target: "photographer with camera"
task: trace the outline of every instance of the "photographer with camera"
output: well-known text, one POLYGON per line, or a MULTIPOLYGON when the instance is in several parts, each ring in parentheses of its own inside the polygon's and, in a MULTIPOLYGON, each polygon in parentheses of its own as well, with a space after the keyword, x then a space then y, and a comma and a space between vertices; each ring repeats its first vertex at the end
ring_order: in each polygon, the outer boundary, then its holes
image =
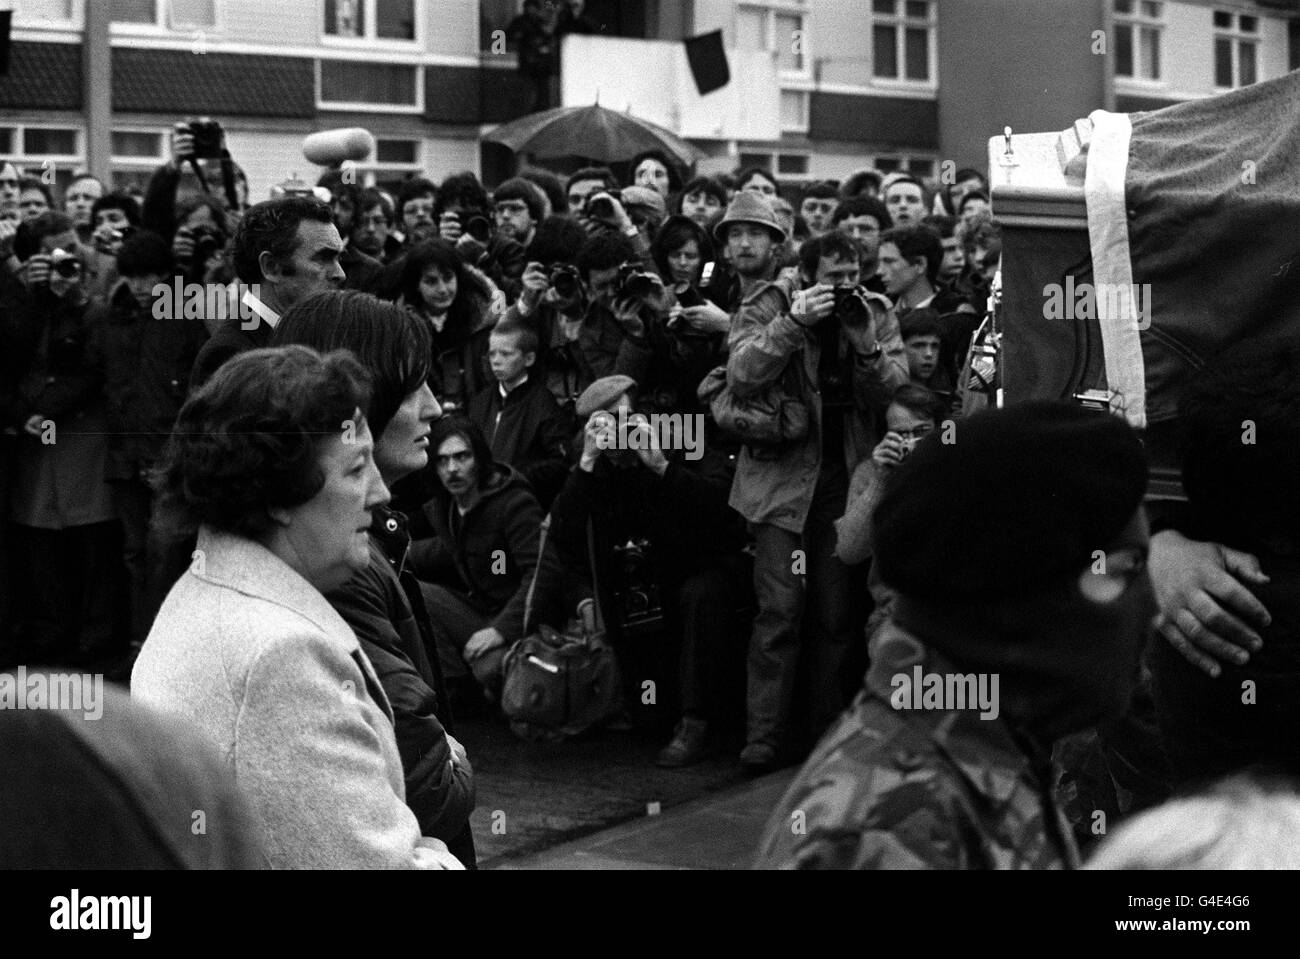
POLYGON ((19 228, 13 246, 23 264, 27 290, 11 300, 9 359, 20 379, 12 388, 5 426, 17 432, 15 463, 7 520, 11 522, 21 661, 62 663, 98 661, 127 651, 118 602, 124 591, 119 524, 105 476, 108 454, 108 427, 101 372, 92 360, 90 342, 95 329, 105 321, 103 305, 90 300, 84 286, 85 273, 73 220, 63 213, 48 212, 19 228))
MULTIPOLYGON (((843 234, 833 231, 805 242, 799 255, 806 289, 794 290, 788 278, 751 284, 731 331, 726 385, 740 398, 778 391, 785 400, 799 400, 809 412, 807 434, 774 446, 744 446, 729 503, 752 524, 756 540, 755 587, 759 605, 749 651, 747 744, 740 758, 748 768, 757 771, 776 767, 791 737, 791 704, 800 658, 809 660, 811 732, 814 739, 838 715, 842 700, 842 664, 853 640, 857 590, 849 568, 834 556, 834 521, 843 515, 850 475, 877 443, 879 411, 893 390, 907 382, 908 368, 896 318, 887 300, 860 287, 859 248, 843 234), (792 565, 792 557, 803 557, 804 565, 792 565)), ((764 225, 772 235, 760 248, 753 239, 732 253, 743 278, 771 259, 782 233, 768 204, 738 197, 717 229, 720 236, 739 231, 742 224, 764 225), (750 204, 742 217, 739 204, 750 204)))
POLYGON ((222 208, 237 218, 249 208, 248 184, 246 174, 231 158, 225 144, 225 134, 219 122, 205 117, 175 123, 172 135, 172 158, 154 172, 146 189, 141 219, 145 228, 164 236, 172 235, 181 221, 177 210, 178 203, 197 195, 209 196, 222 208))
POLYGON ((553 592, 562 570, 578 575, 599 604, 610 641, 623 663, 630 691, 638 695, 645 670, 631 668, 636 653, 626 644, 627 617, 648 611, 658 598, 676 657, 668 669, 678 675, 681 720, 672 739, 656 760, 662 766, 686 766, 708 755, 710 725, 723 718, 719 706, 725 693, 729 651, 738 675, 741 637, 736 634, 734 611, 748 603, 748 568, 743 551, 745 536, 739 517, 725 506, 735 467, 723 451, 706 445, 701 459, 689 460, 679 451, 661 449, 660 438, 645 416, 634 411, 635 381, 619 374, 597 380, 578 398, 577 413, 585 422, 580 463, 572 469, 552 509, 552 533, 543 562, 544 578, 553 592), (645 564, 622 544, 640 544, 645 564))
POLYGON ((486 190, 474 174, 466 171, 449 176, 440 188, 435 211, 439 234, 442 239, 452 244, 463 261, 485 273, 510 301, 519 294, 521 287, 520 279, 526 264, 524 247, 519 241, 493 229, 491 207, 486 190))
MULTIPOLYGON (((910 383, 896 389, 885 412, 885 434, 868 459, 862 461, 854 472, 849 488, 845 514, 835 522, 836 542, 835 555, 844 563, 854 566, 868 562, 872 554, 871 526, 876 506, 883 495, 886 483, 893 471, 905 461, 921 438, 939 429, 950 411, 942 398, 921 386, 910 383)), ((875 604, 864 631, 869 642, 891 611, 895 592, 881 581, 873 563, 868 572, 868 586, 875 604)))

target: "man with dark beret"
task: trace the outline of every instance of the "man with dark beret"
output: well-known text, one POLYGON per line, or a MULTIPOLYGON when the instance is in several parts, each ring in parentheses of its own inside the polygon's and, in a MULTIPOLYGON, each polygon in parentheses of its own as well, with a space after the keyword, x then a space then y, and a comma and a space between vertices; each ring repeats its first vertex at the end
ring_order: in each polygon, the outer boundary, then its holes
POLYGON ((1146 459, 1137 434, 1121 420, 1061 403, 1031 402, 979 414, 946 433, 929 434, 892 476, 874 517, 874 545, 882 579, 899 593, 891 618, 878 633, 863 691, 813 752, 770 820, 756 863, 763 868, 1069 868, 1079 864, 1074 839, 1049 793, 1051 745, 1061 737, 1123 714, 1138 679, 1140 655, 1157 609, 1145 563, 1149 537, 1142 502, 1147 480, 1146 459))

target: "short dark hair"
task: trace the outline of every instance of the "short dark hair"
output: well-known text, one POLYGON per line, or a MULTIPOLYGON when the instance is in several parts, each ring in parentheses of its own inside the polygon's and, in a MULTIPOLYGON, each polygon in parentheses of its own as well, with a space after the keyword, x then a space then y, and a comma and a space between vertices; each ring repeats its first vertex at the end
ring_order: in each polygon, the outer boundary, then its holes
POLYGON ((463 171, 452 174, 444 180, 439 190, 435 205, 435 218, 453 207, 478 211, 484 214, 488 214, 490 207, 487 192, 483 185, 473 173, 468 171, 463 171))
POLYGON ((701 258, 701 266, 714 259, 714 250, 706 230, 693 220, 676 214, 665 222, 656 236, 651 249, 652 258, 662 277, 666 279, 670 276, 669 256, 691 241, 696 241, 701 258))
POLYGON ((299 246, 298 231, 302 221, 317 222, 328 225, 333 223, 332 213, 328 205, 313 197, 299 196, 288 196, 255 204, 244 213, 236 230, 233 243, 233 262, 238 279, 247 284, 257 283, 265 279, 259 261, 261 252, 269 252, 277 261, 284 262, 290 259, 299 246))
POLYGON ((839 193, 836 187, 828 181, 818 181, 808 185, 800 192, 800 201, 811 198, 822 199, 839 199, 839 193))
POLYGON ((779 182, 775 176, 769 169, 759 166, 751 166, 742 170, 737 174, 735 187, 738 191, 744 189, 746 184, 756 176, 760 176, 772 183, 779 193, 780 187, 779 182))
POLYGON ((395 216, 400 218, 403 214, 405 205, 412 200, 427 196, 431 196, 434 200, 436 205, 439 193, 437 185, 425 178, 416 177, 403 182, 399 191, 396 203, 395 216))
POLYGON ((428 380, 433 356, 428 325, 401 307, 356 290, 318 292, 305 297, 287 310, 272 333, 270 346, 298 344, 323 352, 341 349, 349 350, 368 372, 371 379, 371 396, 365 415, 376 441, 405 400, 428 380))
POLYGON ((942 338, 943 332, 943 325, 938 311, 928 307, 913 309, 900 320, 900 338, 905 342, 913 337, 922 336, 933 336, 942 338))
POLYGON ((19 192, 36 189, 42 194, 46 201, 47 205, 52 207, 55 205, 52 193, 46 185, 40 178, 33 176, 27 175, 21 177, 19 181, 19 192))
POLYGON ((879 227, 882 232, 891 228, 893 224, 887 208, 878 198, 863 196, 853 196, 840 202, 832 215, 832 224, 837 225, 847 219, 860 216, 870 216, 875 218, 879 227))
POLYGON ((326 481, 318 461, 325 443, 342 432, 341 425, 369 406, 369 378, 364 368, 345 350, 323 355, 307 347, 296 345, 243 352, 229 360, 182 406, 161 465, 158 483, 160 498, 157 525, 171 534, 185 534, 202 525, 256 540, 273 529, 272 508, 294 508, 313 499, 326 481))
POLYGON ((873 169, 863 169, 855 172, 847 178, 840 188, 841 196, 847 200, 861 195, 866 184, 872 182, 875 192, 879 193, 883 178, 879 172, 873 169))
POLYGON ((921 219, 921 225, 927 226, 935 230, 939 235, 941 240, 954 238, 959 220, 955 217, 945 214, 931 214, 921 219))
POLYGON ((588 282, 593 271, 610 269, 636 259, 636 252, 628 239, 616 233, 604 231, 590 237, 579 250, 574 262, 583 280, 588 282))
POLYGON ((494 204, 499 203, 504 200, 511 200, 522 202, 527 206, 530 217, 537 223, 543 218, 543 210, 544 206, 543 197, 538 187, 530 181, 519 177, 515 177, 505 181, 494 190, 492 199, 494 204))
POLYGON ((525 167, 518 172, 518 177, 534 184, 547 198, 550 208, 550 215, 563 214, 567 209, 567 196, 565 192, 564 183, 557 174, 545 169, 536 167, 525 167))
POLYGON ((948 416, 949 409, 943 398, 932 391, 917 384, 908 383, 898 387, 891 396, 887 405, 896 404, 919 416, 929 419, 937 426, 948 416))
POLYGON ((962 168, 956 171, 953 182, 955 184, 959 184, 967 180, 976 179, 982 184, 982 187, 987 187, 987 178, 982 172, 974 168, 962 168))
POLYGON ((608 167, 599 166, 597 167, 584 167, 569 176, 564 185, 566 200, 566 210, 568 202, 567 198, 570 190, 575 183, 590 180, 603 180, 607 189, 617 188, 617 181, 613 173, 608 167))
POLYGON ((548 266, 560 263, 572 263, 588 238, 588 234, 577 221, 565 215, 553 215, 544 219, 537 225, 533 238, 526 251, 527 259, 548 266))
POLYGON ((717 199, 720 205, 725 208, 728 202, 727 191, 725 186, 712 176, 698 176, 687 182, 682 189, 676 203, 676 212, 680 213, 683 199, 687 196, 698 193, 704 193, 717 199))
POLYGON ((942 242, 938 233, 930 227, 917 224, 892 227, 881 236, 881 244, 892 243, 897 246, 902 257, 909 262, 922 257, 926 263, 926 277, 933 284, 943 257, 942 242))
POLYGON ((677 163, 666 155, 663 151, 656 149, 651 149, 640 152, 632 159, 629 170, 630 180, 634 183, 636 170, 645 159, 654 159, 664 166, 667 172, 670 192, 675 192, 681 189, 681 176, 677 163))
MULTIPOLYGON (((461 414, 452 414, 433 422, 428 445, 431 461, 436 459, 438 449, 450 438, 460 437, 467 443, 476 464, 478 488, 482 489, 491 479, 494 465, 492 454, 482 431, 476 424, 461 414)), ((446 495, 445 487, 439 481, 437 485, 442 495, 446 495)))
POLYGON ((540 349, 540 339, 535 329, 527 323, 516 321, 507 321, 503 319, 491 330, 490 335, 511 336, 515 337, 516 343, 521 352, 537 354, 540 349))
POLYGON ((119 275, 126 277, 141 277, 153 275, 167 276, 174 273, 175 268, 170 241, 150 231, 144 230, 137 230, 125 239, 117 256, 116 265, 119 275))
POLYGON ((845 260, 856 264, 860 261, 862 254, 861 246, 851 237, 838 231, 832 230, 817 237, 809 239, 801 245, 799 253, 800 265, 805 275, 810 279, 815 278, 818 266, 823 258, 845 260))
POLYGON ((121 191, 117 191, 103 195, 93 203, 91 214, 91 221, 93 225, 99 213, 105 210, 118 210, 122 212, 130 225, 137 227, 141 224, 141 211, 138 203, 131 195, 121 191))
POLYGON ((367 188, 361 193, 357 211, 360 215, 379 206, 389 228, 393 226, 395 221, 395 213, 392 202, 382 191, 372 188, 367 188))
POLYGON ((956 212, 960 214, 966 203, 973 199, 983 200, 986 204, 990 203, 988 194, 985 191, 976 189, 968 191, 959 199, 956 205, 956 212))
POLYGON ((360 204, 363 188, 355 182, 354 176, 345 175, 346 171, 339 169, 331 169, 324 172, 318 180, 317 186, 330 190, 332 200, 342 200, 346 202, 352 207, 353 215, 353 227, 361 212, 360 204))
POLYGON ((26 260, 36 253, 40 248, 42 240, 48 236, 57 236, 74 229, 74 223, 70 216, 58 210, 48 210, 32 220, 21 222, 13 239, 13 251, 19 260, 26 260))

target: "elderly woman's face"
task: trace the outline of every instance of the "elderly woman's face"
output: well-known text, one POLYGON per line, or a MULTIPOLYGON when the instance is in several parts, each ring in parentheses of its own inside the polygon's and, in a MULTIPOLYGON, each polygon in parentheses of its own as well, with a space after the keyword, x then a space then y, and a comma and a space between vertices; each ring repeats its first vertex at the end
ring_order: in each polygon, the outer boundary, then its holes
POLYGON ((318 463, 325 480, 322 488, 310 501, 283 512, 283 536, 297 561, 294 565, 318 590, 326 591, 347 582, 355 572, 365 568, 369 560, 368 536, 373 511, 389 501, 390 495, 374 459, 373 439, 361 413, 356 411, 357 428, 330 439, 323 446, 318 463))

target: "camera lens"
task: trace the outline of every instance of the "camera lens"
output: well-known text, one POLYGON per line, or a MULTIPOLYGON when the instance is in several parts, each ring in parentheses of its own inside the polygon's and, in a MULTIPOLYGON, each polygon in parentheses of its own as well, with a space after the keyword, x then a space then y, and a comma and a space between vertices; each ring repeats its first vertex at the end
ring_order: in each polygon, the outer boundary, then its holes
POLYGON ((80 262, 74 258, 68 258, 57 261, 51 264, 53 271, 62 277, 67 278, 75 277, 80 271, 80 262))
POLYGON ((559 270, 552 275, 551 284, 559 296, 566 299, 572 298, 577 293, 577 279, 572 272, 565 270, 559 270))
POLYGON ((474 216, 469 219, 466 225, 466 232, 477 241, 485 244, 489 241, 490 235, 490 226, 486 218, 479 216, 474 216))

